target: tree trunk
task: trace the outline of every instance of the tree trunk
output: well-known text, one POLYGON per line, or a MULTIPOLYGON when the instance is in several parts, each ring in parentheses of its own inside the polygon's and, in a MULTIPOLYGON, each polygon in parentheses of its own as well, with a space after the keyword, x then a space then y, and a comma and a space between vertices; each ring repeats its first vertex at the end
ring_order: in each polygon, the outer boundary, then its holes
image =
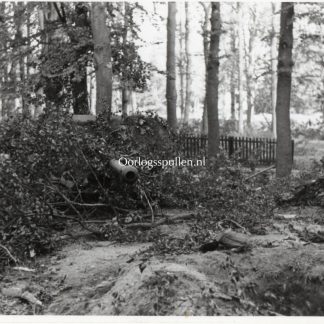
POLYGON ((276 3, 271 3, 272 9, 272 16, 271 37, 270 36, 271 44, 271 94, 272 116, 272 131, 273 135, 276 139, 277 136, 276 123, 276 112, 277 80, 277 74, 276 70, 277 66, 277 44, 276 40, 275 21, 276 3))
POLYGON ((183 120, 184 124, 188 124, 191 105, 191 58, 189 48, 190 31, 189 20, 190 20, 189 13, 189 3, 185 1, 185 17, 186 15, 185 24, 185 45, 186 67, 186 90, 185 103, 184 118, 183 120))
MULTIPOLYGON (((122 78, 122 114, 123 118, 127 116, 128 114, 128 108, 131 100, 130 100, 132 93, 129 83, 127 79, 127 77, 124 72, 122 78)), ((124 2, 124 22, 122 38, 123 44, 123 49, 124 59, 128 60, 127 59, 127 39, 129 24, 130 14, 131 16, 131 11, 130 6, 128 2, 124 2)))
POLYGON ((238 40, 239 54, 238 63, 239 65, 238 82, 239 110, 239 134, 243 134, 244 130, 243 109, 243 85, 244 63, 244 39, 243 30, 244 26, 243 21, 243 16, 242 3, 238 2, 237 4, 238 12, 238 40))
MULTIPOLYGON (((46 16, 47 4, 45 3, 40 3, 38 7, 38 23, 40 31, 40 35, 41 49, 42 57, 44 57, 48 49, 48 45, 47 44, 48 42, 47 37, 48 39, 46 28, 46 16)), ((34 106, 33 117, 36 118, 38 117, 42 110, 42 108, 45 108, 48 104, 47 100, 45 100, 45 102, 43 106, 39 105, 34 106)), ((44 86, 42 83, 38 83, 38 87, 37 92, 40 93, 44 94, 44 86)))
POLYGON ((24 60, 22 52, 23 26, 24 8, 23 3, 19 2, 13 4, 14 8, 14 21, 15 35, 14 39, 16 46, 16 58, 13 59, 11 71, 10 75, 12 83, 12 96, 14 96, 14 102, 15 110, 19 110, 19 112, 24 112, 23 88, 25 75, 24 70, 24 60))
MULTIPOLYGON (((63 37, 63 29, 56 27, 59 21, 59 17, 53 2, 45 2, 40 5, 41 9, 39 12, 40 24, 40 28, 42 32, 41 39, 42 45, 42 56, 47 60, 51 59, 47 56, 54 52, 62 41, 63 37)), ((41 71, 45 82, 43 82, 41 87, 46 99, 45 101, 46 107, 49 111, 53 107, 59 107, 63 104, 64 98, 62 95, 64 83, 63 76, 61 75, 54 77, 46 75, 52 73, 51 68, 48 68, 47 64, 43 63, 41 66, 41 71)))
POLYGON ((93 72, 95 72, 93 67, 88 67, 88 89, 90 104, 90 109, 92 114, 95 114, 96 104, 96 80, 95 76, 93 72))
POLYGON ((207 81, 208 77, 207 73, 208 67, 208 59, 209 51, 208 47, 209 43, 209 23, 210 7, 211 9, 209 2, 208 4, 203 2, 201 2, 202 7, 203 5, 204 11, 204 19, 202 29, 203 27, 203 45, 204 51, 205 73, 205 92, 204 104, 202 120, 202 134, 207 136, 208 132, 208 128, 207 97, 207 81))
POLYGON ((19 68, 17 72, 19 83, 18 88, 20 95, 19 101, 21 105, 22 112, 25 116, 29 115, 28 105, 26 105, 26 95, 25 80, 26 76, 25 69, 26 66, 25 61, 25 56, 24 51, 25 47, 23 44, 24 30, 24 26, 26 23, 25 14, 26 6, 21 2, 17 2, 17 18, 16 33, 17 31, 16 37, 19 54, 19 68))
POLYGON ((130 88, 129 90, 126 84, 126 81, 123 81, 124 84, 122 86, 122 118, 126 118, 128 115, 130 101, 131 93, 130 88))
MULTIPOLYGON (((6 74, 7 70, 7 66, 0 65, 0 74, 1 72, 0 79, 0 87, 1 93, 0 91, 1 96, 0 97, 1 97, 0 101, 1 101, 1 120, 6 114, 6 93, 5 95, 6 89, 6 83, 7 79, 6 74)), ((6 47, 5 37, 1 37, 0 40, 0 50, 3 51, 6 47)), ((6 2, 0 2, 0 11, 4 16, 5 14, 6 2)), ((3 22, 1 24, 2 32, 6 34, 5 26, 3 22)))
POLYGON ((207 83, 207 98, 208 120, 208 154, 209 158, 216 157, 219 151, 219 129, 218 106, 218 98, 219 76, 219 46, 221 30, 220 9, 220 2, 212 2, 211 7, 212 7, 211 14, 211 26, 210 45, 208 65, 208 69, 207 74, 208 74, 207 83))
MULTIPOLYGON (((31 35, 31 17, 33 10, 33 4, 29 2, 27 4, 27 19, 26 23, 27 25, 26 29, 27 37, 27 48, 30 48, 31 43, 30 39, 31 35)), ((30 76, 30 60, 31 58, 29 52, 26 57, 26 79, 28 80, 30 76)))
POLYGON ((137 99, 136 93, 135 91, 131 91, 130 98, 131 98, 131 102, 132 114, 136 114, 134 113, 138 112, 137 99))
POLYGON ((107 12, 104 3, 100 2, 92 2, 92 14, 91 20, 94 48, 94 63, 96 74, 96 114, 105 113, 107 114, 107 118, 110 119, 112 107, 112 73, 111 50, 111 44, 110 29, 107 25, 107 12))
POLYGON ((253 47, 255 36, 255 26, 256 22, 255 19, 255 15, 253 12, 252 8, 250 8, 252 17, 250 18, 251 22, 251 26, 249 26, 248 44, 246 44, 246 37, 244 37, 245 63, 246 86, 247 100, 247 128, 251 130, 251 123, 253 112, 253 102, 252 98, 253 80, 253 47))
POLYGON ((292 57, 293 41, 293 30, 294 8, 294 3, 284 2, 281 5, 280 28, 280 34, 278 60, 278 65, 277 69, 278 73, 277 92, 276 114, 277 116, 277 160, 276 171, 277 177, 283 177, 287 176, 291 173, 292 165, 292 151, 291 140, 290 117, 291 78, 293 63, 292 57))
POLYGON ((171 128, 176 129, 177 125, 176 108, 176 101, 177 97, 176 90, 176 63, 175 44, 176 22, 176 2, 169 2, 168 5, 167 35, 167 62, 166 66, 167 72, 167 84, 166 88, 167 110, 167 119, 168 123, 171 128))
MULTIPOLYGON (((87 76, 86 63, 83 59, 77 66, 78 70, 72 76, 72 86, 73 106, 73 110, 74 114, 89 114, 90 112, 88 101, 87 80, 87 76)), ((75 11, 76 15, 75 24, 77 30, 81 31, 85 30, 88 26, 88 10, 86 6, 80 2, 75 5, 75 11)), ((88 49, 85 47, 76 46, 76 56, 77 60, 83 57, 86 53, 88 49)), ((73 43, 76 43, 80 39, 72 40, 73 43)), ((79 33, 82 35, 82 32, 79 33)))
POLYGON ((231 32, 231 52, 233 56, 233 61, 232 59, 233 67, 231 70, 230 79, 230 87, 231 107, 231 119, 234 121, 236 119, 235 112, 235 104, 236 100, 235 91, 235 70, 234 66, 235 66, 236 57, 235 34, 235 29, 233 28, 231 32))
POLYGON ((185 92, 185 63, 184 44, 184 39, 183 26, 181 21, 180 20, 179 43, 180 50, 179 65, 180 87, 180 104, 181 118, 182 122, 184 118, 185 104, 185 95, 184 90, 185 92))

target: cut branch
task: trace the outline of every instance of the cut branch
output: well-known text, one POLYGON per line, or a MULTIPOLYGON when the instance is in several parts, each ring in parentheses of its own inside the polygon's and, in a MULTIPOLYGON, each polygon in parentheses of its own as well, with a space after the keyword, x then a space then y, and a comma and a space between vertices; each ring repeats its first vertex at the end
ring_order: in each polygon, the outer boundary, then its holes
POLYGON ((244 181, 246 181, 256 176, 272 169, 275 168, 275 165, 273 165, 269 167, 258 172, 257 172, 254 174, 244 179, 244 181))
POLYGON ((10 252, 4 245, 0 244, 0 248, 1 248, 6 251, 6 252, 10 258, 10 259, 16 263, 18 262, 16 258, 14 258, 12 254, 10 252))
POLYGON ((165 215, 165 218, 159 220, 153 223, 136 223, 130 224, 125 226, 126 229, 151 229, 158 226, 165 224, 171 223, 175 223, 180 220, 191 219, 198 215, 194 213, 189 213, 187 214, 186 214, 175 216, 171 218, 170 217, 170 216, 165 215))

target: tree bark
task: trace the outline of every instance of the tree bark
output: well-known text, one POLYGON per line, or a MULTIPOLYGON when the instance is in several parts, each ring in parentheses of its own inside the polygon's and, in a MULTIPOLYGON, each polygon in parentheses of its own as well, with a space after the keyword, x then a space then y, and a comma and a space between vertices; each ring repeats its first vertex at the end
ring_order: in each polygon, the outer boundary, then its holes
POLYGON ((185 1, 185 17, 186 15, 185 24, 185 45, 186 67, 186 90, 185 103, 184 118, 183 120, 184 124, 188 124, 191 105, 191 58, 189 49, 190 31, 189 20, 190 22, 189 11, 189 3, 185 1))
POLYGON ((16 52, 14 56, 16 56, 12 62, 12 67, 10 72, 10 76, 12 84, 11 92, 14 99, 14 109, 20 112, 24 112, 24 107, 23 88, 25 75, 24 70, 24 64, 22 50, 23 26, 23 16, 24 10, 23 3, 13 3, 14 17, 14 22, 15 34, 14 39, 16 52))
POLYGON ((110 119, 112 107, 112 73, 111 50, 111 46, 110 27, 107 26, 107 12, 104 3, 100 2, 92 2, 92 12, 91 23, 93 36, 94 50, 94 63, 96 74, 96 114, 105 113, 107 114, 107 118, 110 119))
MULTIPOLYGON (((29 2, 28 1, 26 11, 27 9, 27 18, 26 22, 27 26, 26 28, 27 38, 27 47, 30 48, 31 42, 30 38, 31 34, 31 17, 33 10, 33 4, 29 2)), ((30 61, 31 57, 29 52, 26 57, 26 79, 28 80, 30 76, 30 61)))
POLYGON ((17 80, 19 83, 17 89, 19 91, 20 95, 19 101, 21 105, 22 112, 25 116, 29 114, 28 105, 26 105, 26 99, 25 94, 26 96, 25 81, 25 56, 23 43, 24 31, 24 26, 26 23, 25 14, 26 6, 21 2, 17 2, 17 6, 16 35, 16 39, 18 48, 19 58, 19 67, 17 70, 17 80))
POLYGON ((207 82, 208 76, 207 72, 208 68, 208 59, 209 51, 208 47, 209 43, 209 23, 210 9, 211 7, 209 3, 208 4, 203 2, 201 2, 202 7, 203 5, 204 13, 204 19, 202 27, 203 31, 203 45, 204 51, 205 73, 205 92, 204 104, 202 120, 202 134, 207 136, 208 132, 208 122, 207 101, 207 82))
MULTIPOLYGON (((59 17, 53 2, 45 2, 40 5, 39 17, 40 19, 40 28, 42 32, 41 38, 42 46, 42 54, 46 61, 50 59, 48 56, 53 52, 57 50, 57 48, 62 41, 63 37, 63 32, 62 28, 53 27, 59 22, 59 17)), ((44 81, 41 86, 43 92, 46 98, 45 102, 46 108, 50 110, 53 106, 56 107, 60 107, 62 104, 64 99, 62 95, 62 92, 64 84, 63 76, 62 75, 54 77, 47 75, 51 73, 51 69, 48 70, 47 64, 42 64, 41 68, 41 72, 44 78, 44 81)))
POLYGON ((255 18, 255 14, 250 6, 251 12, 251 24, 249 27, 248 43, 246 45, 246 37, 244 37, 245 65, 246 85, 247 107, 247 128, 251 130, 251 123, 253 112, 253 102, 252 98, 253 80, 253 47, 255 36, 255 25, 256 23, 255 18))
POLYGON ((244 27, 243 20, 242 3, 238 2, 237 4, 238 12, 238 45, 239 49, 238 66, 239 64, 238 82, 239 110, 239 133, 243 135, 244 129, 244 121, 243 116, 244 118, 243 103, 243 85, 244 63, 244 40, 243 29, 244 27))
MULTIPOLYGON (((0 98, 1 104, 1 120, 6 114, 7 106, 7 102, 6 98, 7 96, 6 92, 7 74, 7 66, 0 65, 0 70, 1 74, 0 77, 1 100, 0 98)), ((6 47, 6 42, 4 37, 3 37, 1 38, 0 39, 0 50, 3 51, 6 47)), ((0 5, 0 12, 5 15, 6 4, 5 2, 1 2, 0 5)), ((1 22, 1 26, 3 33, 6 33, 5 26, 4 22, 1 22)))
POLYGON ((219 128, 218 105, 218 98, 219 76, 219 46, 221 30, 220 9, 220 2, 212 2, 211 7, 211 26, 210 45, 208 65, 208 69, 207 74, 208 74, 207 83, 207 98, 208 120, 208 154, 209 158, 216 157, 219 151, 219 128))
MULTIPOLYGON (((86 62, 82 60, 78 65, 78 70, 72 76, 72 88, 73 104, 73 108, 74 114, 89 114, 90 112, 88 101, 87 79, 86 62)), ((82 31, 88 27, 88 10, 86 6, 81 3, 77 3, 75 6, 76 19, 75 22, 76 29, 80 32, 78 34, 82 35, 82 31)), ((77 47, 76 54, 77 61, 81 59, 85 55, 87 51, 87 47, 77 47)), ((80 39, 72 40, 73 43, 76 43, 80 39)))
MULTIPOLYGON (((127 116, 128 114, 128 110, 131 99, 132 91, 128 81, 127 82, 127 77, 124 72, 122 78, 122 114, 123 118, 127 116)), ((127 38, 129 26, 129 21, 131 13, 131 9, 129 4, 128 2, 124 2, 124 23, 122 36, 124 57, 127 61, 127 38)))
POLYGON ((167 119, 168 123, 171 128, 176 129, 177 125, 176 108, 176 101, 177 97, 176 90, 176 63, 175 44, 176 22, 176 2, 169 2, 168 5, 167 35, 167 65, 166 63, 167 77, 166 95, 167 103, 167 119))
POLYGON ((276 153, 277 158, 276 173, 277 177, 283 177, 287 176, 291 173, 292 165, 292 151, 291 140, 290 117, 291 78, 293 63, 292 57, 293 41, 293 30, 294 8, 294 3, 286 2, 281 3, 280 28, 280 34, 278 60, 278 65, 277 69, 278 73, 277 92, 276 114, 277 116, 277 149, 276 153))
MULTIPOLYGON (((40 31, 41 52, 42 56, 43 57, 44 57, 48 50, 48 44, 47 19, 47 3, 40 3, 38 6, 38 23, 40 31)), ((45 100, 45 101, 44 105, 36 105, 34 106, 33 117, 37 118, 43 109, 48 106, 48 100, 45 100)), ((46 96, 45 91, 45 86, 44 84, 39 82, 37 92, 42 94, 46 96)))
POLYGON ((272 116, 272 131, 273 135, 276 139, 277 136, 276 121, 276 107, 277 85, 277 70, 276 72, 277 66, 277 44, 276 40, 275 21, 276 3, 271 3, 272 11, 272 18, 271 35, 270 39, 271 43, 271 94, 272 116))
POLYGON ((235 70, 234 66, 235 66, 236 57, 235 34, 235 30, 233 26, 231 33, 231 52, 233 56, 232 64, 233 62, 233 68, 231 69, 230 78, 230 87, 231 107, 231 119, 234 121, 236 119, 235 112, 235 104, 236 100, 235 91, 235 70))
POLYGON ((183 26, 181 21, 180 20, 179 43, 180 50, 179 65, 180 86, 180 103, 181 119, 183 122, 184 117, 185 105, 185 64, 184 43, 184 39, 183 26))

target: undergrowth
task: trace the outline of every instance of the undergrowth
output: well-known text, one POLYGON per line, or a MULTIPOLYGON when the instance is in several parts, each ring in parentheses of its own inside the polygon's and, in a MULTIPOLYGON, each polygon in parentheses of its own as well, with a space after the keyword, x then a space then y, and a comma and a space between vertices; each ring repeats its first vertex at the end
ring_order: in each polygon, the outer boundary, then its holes
MULTIPOLYGON (((66 228, 76 222, 89 231, 102 238, 122 241, 151 240, 159 242, 158 238, 140 231, 127 230, 123 227, 130 211, 139 210, 146 210, 149 215, 153 212, 157 213, 161 208, 176 207, 201 210, 192 228, 192 236, 188 242, 177 244, 182 248, 192 249, 195 244, 208 238, 220 220, 232 219, 251 231, 256 231, 270 220, 274 204, 273 194, 265 187, 258 188, 254 181, 245 181, 242 169, 237 162, 228 160, 224 155, 220 155, 215 164, 210 163, 207 167, 191 167, 168 168, 154 167, 150 169, 144 167, 140 169, 140 181, 133 185, 122 183, 109 166, 109 160, 123 157, 140 157, 144 159, 172 159, 176 156, 181 156, 181 148, 178 143, 176 134, 170 131, 163 119, 151 114, 128 117, 122 124, 115 120, 109 121, 103 116, 99 116, 96 121, 83 125, 74 123, 69 114, 57 110, 43 113, 37 120, 19 116, 0 124, 0 243, 19 258, 31 257, 48 251, 53 248, 53 234, 66 228), (91 229, 85 221, 94 218, 106 219, 108 223, 97 230, 91 229)), ((146 221, 141 215, 137 215, 136 221, 146 221)), ((166 239, 162 245, 167 246, 166 239)))

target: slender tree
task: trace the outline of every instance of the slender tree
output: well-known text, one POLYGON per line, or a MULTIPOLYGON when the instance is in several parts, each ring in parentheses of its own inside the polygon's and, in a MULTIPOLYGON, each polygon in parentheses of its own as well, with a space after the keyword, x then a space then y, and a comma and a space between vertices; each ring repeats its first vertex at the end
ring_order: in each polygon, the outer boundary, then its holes
MULTIPOLYGON (((0 87, 1 93, 0 91, 1 97, 0 101, 1 103, 1 117, 0 119, 4 117, 7 113, 7 97, 5 94, 5 90, 7 82, 8 77, 7 76, 7 66, 2 65, 1 63, 0 70, 0 74, 1 72, 0 79, 0 87)), ((0 49, 2 53, 7 46, 6 37, 7 32, 6 28, 5 23, 2 19, 0 22, 0 27, 2 31, 3 35, 1 35, 0 42, 0 49)), ((0 2, 0 11, 4 16, 6 13, 6 3, 4 2, 0 2)))
MULTIPOLYGON (((41 32, 42 54, 43 59, 40 68, 41 75, 43 80, 37 85, 45 95, 46 99, 46 106, 49 110, 53 107, 60 107, 64 101, 63 91, 65 83, 63 74, 63 68, 60 69, 58 73, 51 63, 53 59, 58 61, 57 52, 63 42, 63 39, 66 35, 60 27, 59 22, 60 18, 58 14, 57 4, 53 2, 45 2, 40 4, 39 13, 39 20, 41 32)), ((35 113, 37 115, 39 112, 39 108, 35 113)))
POLYGON ((182 21, 180 21, 179 26, 179 49, 180 53, 178 63, 179 70, 180 84, 180 102, 181 120, 183 121, 184 117, 185 105, 185 63, 184 42, 184 37, 183 26, 182 21))
POLYGON ((96 74, 96 86, 97 90, 96 99, 96 113, 98 114, 103 112, 107 112, 108 119, 109 117, 110 119, 112 102, 112 72, 111 49, 110 29, 107 23, 107 15, 106 6, 101 2, 92 2, 92 16, 91 23, 93 36, 94 50, 94 63, 96 74))
POLYGON ((86 5, 82 3, 75 3, 75 22, 76 35, 70 36, 71 40, 74 45, 76 49, 76 56, 78 64, 76 64, 76 71, 72 75, 72 86, 73 104, 73 108, 74 114, 89 114, 90 111, 88 101, 87 78, 86 63, 85 57, 88 50, 88 46, 81 46, 80 44, 83 39, 85 32, 85 30, 89 28, 88 15, 88 9, 86 5))
POLYGON ((235 30, 232 26, 230 36, 231 38, 230 45, 232 56, 232 60, 233 66, 230 71, 230 88, 231 108, 231 118, 234 122, 235 118, 235 106, 236 98, 235 93, 236 88, 235 71, 235 67, 234 69, 236 58, 236 51, 237 53, 236 44, 236 37, 235 30))
POLYGON ((201 2, 202 7, 203 5, 204 13, 204 18, 202 26, 203 46, 204 51, 205 73, 205 90, 206 92, 204 100, 204 104, 202 120, 202 134, 207 135, 208 133, 208 126, 207 105, 207 81, 208 77, 207 72, 208 68, 209 42, 209 25, 210 9, 211 7, 209 3, 201 2))
POLYGON ((191 77, 192 79, 191 70, 191 58, 189 46, 190 38, 190 26, 189 7, 189 3, 185 1, 185 17, 186 15, 185 22, 185 45, 186 67, 186 91, 185 102, 184 117, 184 121, 183 119, 184 124, 188 124, 189 119, 189 115, 191 104, 191 77))
POLYGON ((211 7, 211 28, 210 43, 207 78, 207 98, 208 120, 208 152, 209 158, 215 157, 219 151, 219 128, 218 105, 219 72, 219 47, 221 30, 220 9, 220 2, 212 2, 211 7))
MULTIPOLYGON (((47 36, 46 25, 47 27, 46 18, 46 3, 40 3, 37 10, 38 14, 38 22, 40 33, 41 52, 43 57, 44 57, 46 53, 48 48, 47 43, 47 36)), ((41 113, 41 109, 40 105, 35 105, 34 108, 33 116, 36 117, 41 113)), ((44 89, 44 84, 40 83, 38 85, 38 93, 44 94, 45 90, 44 89)), ((47 103, 47 101, 45 101, 45 106, 47 103)))
POLYGON ((271 5, 272 12, 271 27, 270 41, 271 43, 271 94, 272 116, 272 128, 273 136, 275 137, 277 136, 276 123, 276 107, 277 85, 277 43, 276 38, 275 21, 276 3, 272 2, 271 5))
MULTIPOLYGON (((128 58, 127 43, 128 36, 128 32, 130 25, 129 19, 130 20, 131 19, 132 11, 132 10, 129 3, 128 2, 124 2, 124 23, 122 35, 124 61, 127 62, 128 58)), ((122 116, 125 117, 128 115, 128 108, 131 101, 131 86, 130 88, 128 77, 124 71, 126 70, 126 66, 125 65, 122 77, 122 116)))
MULTIPOLYGON (((34 4, 29 2, 27 4, 26 13, 27 11, 26 24, 26 31, 27 37, 26 42, 27 48, 30 48, 31 44, 31 39, 30 41, 31 33, 31 25, 32 23, 31 16, 33 12, 34 8, 34 4)), ((27 80, 29 79, 30 75, 30 64, 31 56, 29 51, 26 56, 26 76, 27 80)))
POLYGON ((292 79, 291 79, 293 63, 292 57, 293 41, 293 30, 294 8, 294 3, 284 2, 281 4, 280 25, 280 37, 279 42, 278 65, 277 69, 278 73, 276 110, 277 120, 277 160, 276 171, 277 177, 284 177, 290 174, 292 167, 292 149, 291 140, 290 117, 290 109, 291 85, 292 79))
POLYGON ((25 114, 27 114, 24 95, 25 67, 23 48, 23 38, 24 34, 23 28, 24 24, 25 8, 23 2, 13 3, 14 7, 14 12, 15 34, 15 42, 17 49, 17 58, 13 62, 13 69, 12 67, 14 86, 15 92, 17 96, 16 99, 16 108, 20 107, 18 108, 25 114))
POLYGON ((176 23, 176 2, 169 2, 168 5, 167 33, 167 62, 166 66, 167 80, 166 90, 167 108, 167 120, 170 127, 174 129, 177 127, 176 102, 177 97, 176 90, 176 62, 175 45, 176 23))
POLYGON ((239 67, 238 74, 238 85, 239 107, 239 134, 243 134, 244 129, 243 114, 243 86, 244 64, 244 37, 243 30, 244 26, 243 21, 243 12, 242 3, 238 2, 237 4, 238 14, 238 46, 239 52, 238 63, 239 67))
POLYGON ((244 36, 245 65, 246 87, 247 111, 247 128, 251 130, 251 122, 253 114, 253 100, 252 96, 253 88, 253 52, 254 42, 256 35, 256 16, 255 9, 251 4, 250 11, 250 23, 248 27, 248 35, 244 36))

